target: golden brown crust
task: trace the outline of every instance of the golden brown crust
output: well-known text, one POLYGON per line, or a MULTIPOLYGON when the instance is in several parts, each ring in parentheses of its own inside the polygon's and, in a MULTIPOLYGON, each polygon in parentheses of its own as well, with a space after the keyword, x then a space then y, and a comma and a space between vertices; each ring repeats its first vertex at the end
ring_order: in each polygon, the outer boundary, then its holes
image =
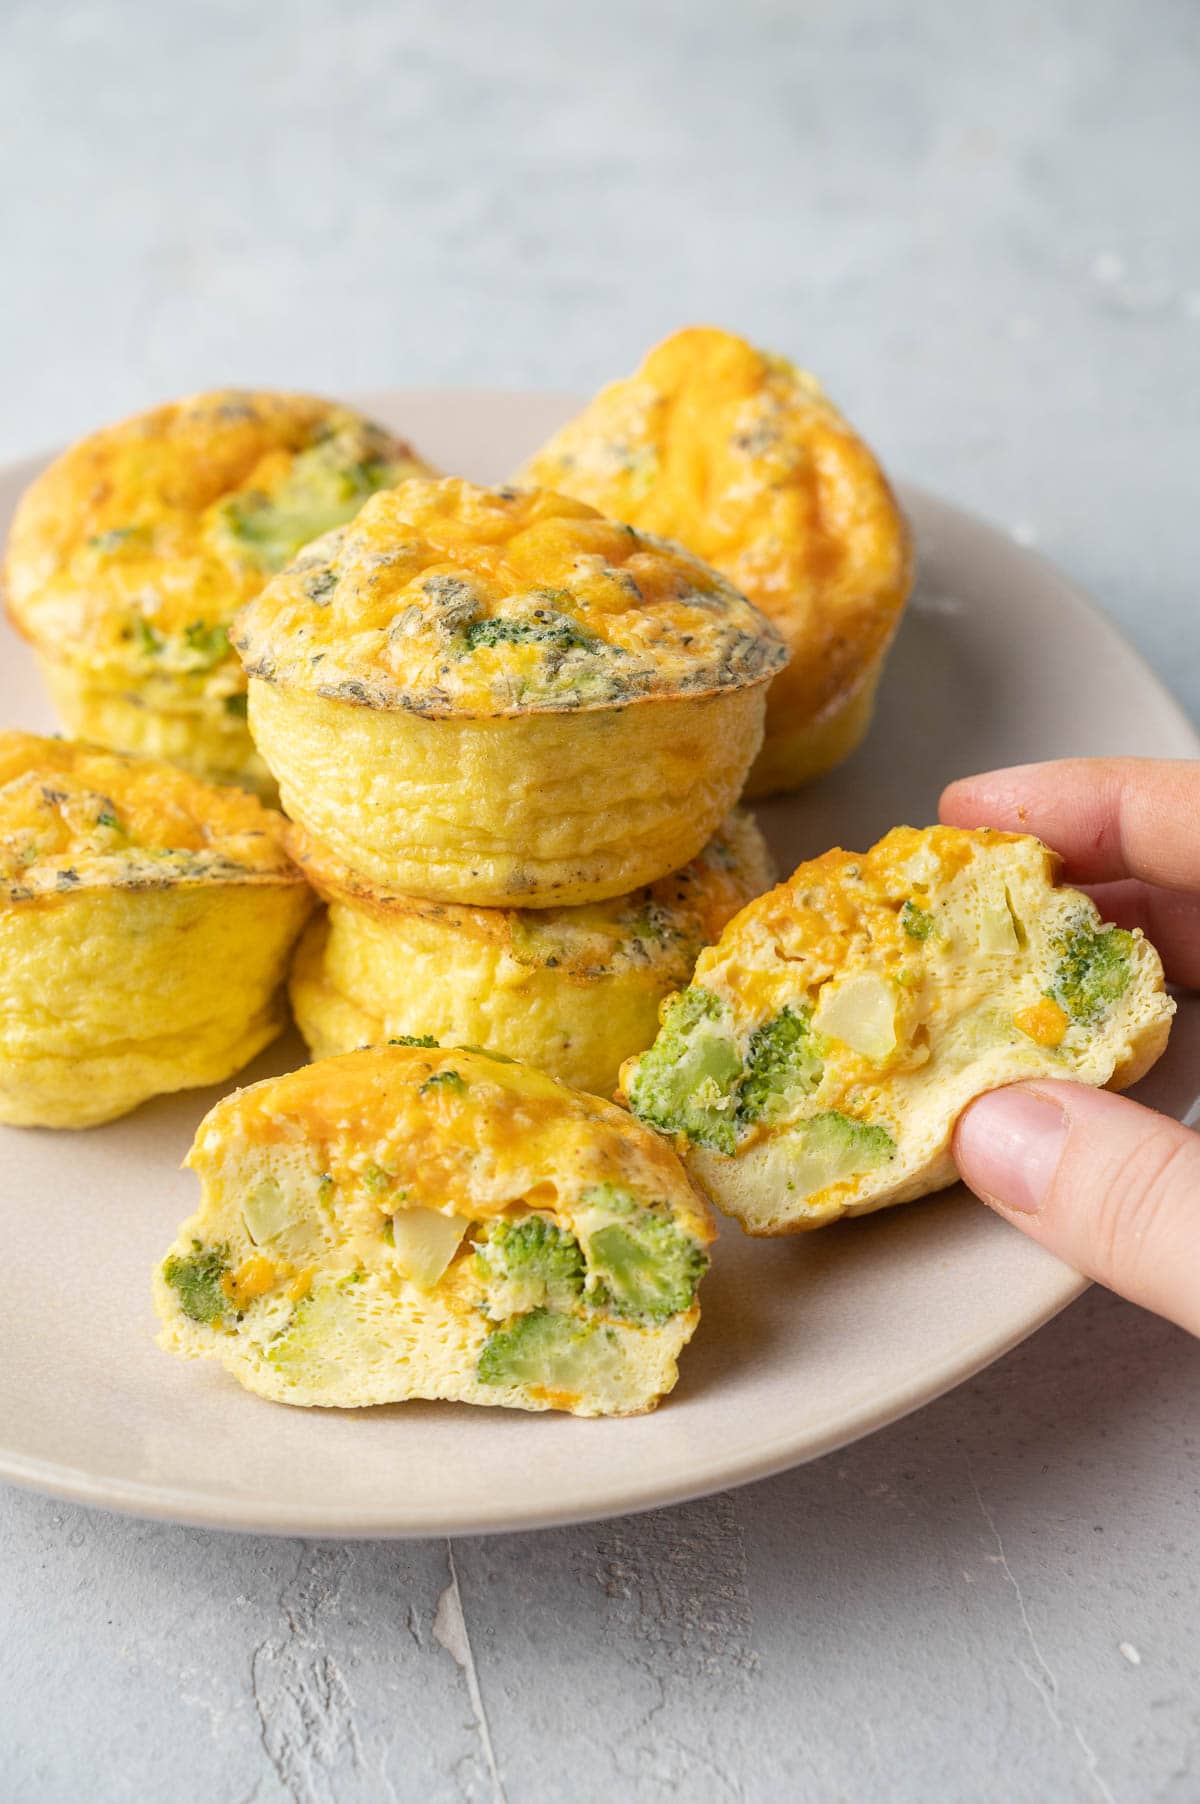
POLYGON ((0 899, 24 904, 61 899, 86 888, 154 889, 189 883, 301 883, 304 878, 286 852, 284 819, 241 789, 216 787, 167 762, 111 752, 87 743, 48 738, 15 730, 0 733, 0 899))
POLYGON ((57 458, 30 486, 17 508, 7 547, 3 579, 8 609, 16 628, 49 655, 78 665, 197 680, 226 693, 244 686, 236 661, 230 658, 223 629, 236 610, 259 589, 298 523, 270 514, 272 504, 302 515, 307 497, 325 516, 306 538, 349 514, 380 482, 427 469, 408 444, 343 405, 307 395, 231 390, 198 395, 151 409, 90 435, 57 458))
POLYGON ((607 387, 524 466, 516 477, 580 496, 611 516, 687 545, 725 575, 781 629, 794 656, 786 680, 788 710, 807 720, 852 691, 863 669, 883 655, 912 583, 913 559, 909 531, 878 461, 810 375, 726 332, 695 327, 675 334, 650 352, 636 375, 607 387))
POLYGON ((432 718, 489 718, 621 708, 643 701, 686 698, 765 684, 787 659, 776 630, 731 585, 693 554, 604 519, 586 504, 543 491, 488 490, 450 479, 407 482, 371 498, 350 526, 317 540, 240 613, 232 637, 250 676, 306 694, 378 710, 402 710, 432 718))

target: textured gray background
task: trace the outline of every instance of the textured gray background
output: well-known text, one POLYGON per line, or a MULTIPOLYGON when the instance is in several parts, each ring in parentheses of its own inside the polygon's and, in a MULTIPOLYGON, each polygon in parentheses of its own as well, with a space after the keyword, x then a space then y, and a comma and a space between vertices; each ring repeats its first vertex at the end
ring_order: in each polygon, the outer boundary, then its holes
MULTIPOLYGON (((629 367, 654 337, 691 318, 727 322, 812 364, 898 470, 978 509, 1045 550, 1093 590, 1194 711, 1200 711, 1200 637, 1195 630, 1200 366, 1200 14, 1191 0, 892 5, 885 0, 510 4, 0 2, 0 456, 34 450, 170 393, 226 380, 352 389, 447 382, 587 388, 629 367)), ((117 1521, 12 1492, 0 1496, 0 1799, 221 1804, 506 1799, 512 1804, 640 1800, 1193 1800, 1200 1797, 1197 1532, 1200 1349, 1179 1334, 1095 1293, 998 1367, 908 1422, 792 1476, 656 1516, 528 1538, 391 1546, 258 1542, 117 1521)))

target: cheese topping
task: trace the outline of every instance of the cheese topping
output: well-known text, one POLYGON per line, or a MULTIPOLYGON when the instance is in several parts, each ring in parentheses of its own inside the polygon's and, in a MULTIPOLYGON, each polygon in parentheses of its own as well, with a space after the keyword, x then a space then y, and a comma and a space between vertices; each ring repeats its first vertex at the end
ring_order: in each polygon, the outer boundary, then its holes
POLYGON ((18 507, 9 542, 5 575, 10 609, 19 628, 54 657, 97 668, 119 667, 149 677, 173 675, 202 681, 210 692, 236 694, 244 679, 229 650, 227 627, 234 613, 310 540, 351 518, 368 495, 407 476, 429 472, 407 444, 347 407, 304 395, 232 390, 204 394, 151 410, 88 437, 57 459, 33 484, 18 507))
POLYGON ((842 694, 888 642, 911 584, 911 553, 904 519, 875 458, 810 375, 720 329, 694 328, 676 333, 650 352, 636 375, 607 387, 524 466, 515 479, 573 494, 642 531, 678 540, 718 569, 782 629, 798 660, 788 679, 805 717, 842 694))
POLYGON ((98 886, 144 889, 189 882, 267 879, 275 883, 302 881, 284 846, 284 820, 241 790, 216 788, 165 762, 115 753, 84 744, 11 731, 0 733, 0 893, 11 902, 98 886))
POLYGON ((743 687, 765 682, 787 659, 776 631, 730 584, 689 552, 605 520, 586 504, 543 491, 485 490, 457 480, 409 481, 369 501, 351 525, 313 543, 240 614, 233 638, 250 675, 320 696, 379 709, 402 709, 428 716, 486 717, 619 706, 647 699, 743 687))
MULTIPOLYGON (((237 1092, 221 1101, 203 1121, 187 1163, 207 1177, 233 1148, 294 1149, 319 1170, 332 1192, 366 1198, 380 1214, 421 1209, 478 1222, 501 1214, 515 1206, 550 1209, 569 1220, 586 1195, 608 1183, 670 1208, 682 1226, 705 1243, 712 1229, 667 1145, 604 1101, 574 1093, 527 1067, 475 1050, 395 1046, 342 1055, 237 1092)), ((261 1203, 252 1221, 262 1226, 261 1203)))

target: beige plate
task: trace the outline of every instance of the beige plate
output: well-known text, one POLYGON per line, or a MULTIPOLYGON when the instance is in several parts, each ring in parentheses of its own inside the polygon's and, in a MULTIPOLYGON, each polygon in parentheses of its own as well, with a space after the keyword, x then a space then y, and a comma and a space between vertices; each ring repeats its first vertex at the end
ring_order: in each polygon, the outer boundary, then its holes
MULTIPOLYGON (((252 1398, 214 1367, 171 1360, 155 1348, 148 1272, 195 1201, 195 1181, 177 1167, 215 1091, 162 1100, 109 1127, 76 1135, 0 1128, 7 1270, 0 1319, 0 1476, 88 1504, 221 1527, 322 1535, 413 1535, 511 1530, 638 1510, 755 1479, 824 1453, 904 1415, 996 1358, 1077 1296, 1083 1282, 958 1191, 799 1240, 754 1243, 726 1225, 703 1294, 704 1318, 675 1393, 654 1416, 614 1423, 425 1404, 347 1413, 291 1410, 252 1398)), ((923 575, 891 664, 869 745, 831 780, 760 811, 782 869, 835 843, 861 849, 896 822, 928 823, 944 779, 996 764, 1073 753, 1197 754, 1197 736, 1141 661, 1058 573, 999 533, 920 491, 907 490, 923 575)), ((445 393, 371 396, 367 401, 442 466, 496 480, 565 416, 570 400, 546 395, 445 393)), ((1141 1094, 1182 1118, 1196 1105, 1200 1006, 1184 1006, 1170 1051, 1141 1094)), ((39 728, 50 724, 27 654, 3 628, 0 721, 39 728)), ((245 1074, 256 1079, 301 1062, 303 1046, 292 1036, 245 1074)), ((0 527, 36 465, 0 474, 0 527)))

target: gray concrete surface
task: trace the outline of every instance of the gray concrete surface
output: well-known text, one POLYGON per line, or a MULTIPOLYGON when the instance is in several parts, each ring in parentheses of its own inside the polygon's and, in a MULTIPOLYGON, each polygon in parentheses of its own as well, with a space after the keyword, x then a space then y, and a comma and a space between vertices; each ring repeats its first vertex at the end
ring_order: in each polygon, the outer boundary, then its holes
MULTIPOLYGON (((439 382, 591 387, 688 318, 728 322, 809 362, 900 471, 982 511, 1052 555, 1095 593, 1194 711, 1200 711, 1196 597, 1200 359, 1200 15, 1189 0, 1016 0, 1006 8, 861 0, 466 4, 0 0, 0 456, 36 449, 159 396, 226 379, 350 389, 439 382)), ((1196 1546, 1200 1351, 1182 1335, 1094 1293, 997 1367, 912 1419, 841 1455, 763 1485, 645 1518, 527 1538, 401 1546, 254 1542, 113 1520, 13 1492, 0 1496, 0 1801, 247 1804, 508 1799, 509 1804, 641 1800, 1193 1800, 1200 1797, 1196 1546)))

